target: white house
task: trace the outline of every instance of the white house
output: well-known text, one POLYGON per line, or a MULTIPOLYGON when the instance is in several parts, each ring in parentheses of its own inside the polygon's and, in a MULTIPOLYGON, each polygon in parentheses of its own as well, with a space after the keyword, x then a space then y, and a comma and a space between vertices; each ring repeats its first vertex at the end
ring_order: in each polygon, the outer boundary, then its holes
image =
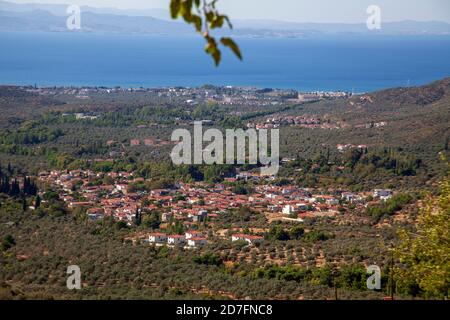
POLYGON ((128 185, 126 184, 117 184, 116 183, 115 188, 117 191, 126 192, 127 190, 128 185))
POLYGON ((308 197, 307 200, 309 203, 314 203, 318 201, 316 197, 308 197))
POLYGON ((148 238, 150 243, 163 243, 167 241, 167 235, 163 233, 151 233, 150 235, 149 233, 149 238, 148 238))
POLYGON ((162 216, 161 218, 162 222, 166 222, 170 221, 173 216, 173 213, 171 212, 164 212, 163 211, 162 216))
POLYGON ((288 215, 294 213, 296 213, 298 209, 295 207, 291 205, 285 205, 282 210, 282 213, 288 215))
POLYGON ((364 199, 362 196, 355 194, 354 194, 350 192, 344 192, 343 194, 342 192, 341 198, 351 203, 358 203, 364 201, 364 199))
POLYGON ((282 195, 288 195, 292 194, 295 190, 295 189, 291 187, 286 187, 288 188, 283 188, 282 191, 282 195))
POLYGON ((339 204, 339 200, 333 197, 329 197, 325 199, 326 204, 331 205, 337 205, 339 204))
POLYGON ((200 232, 196 231, 187 231, 185 234, 185 239, 188 240, 192 238, 202 238, 203 236, 204 235, 200 232))
POLYGON ((246 241, 250 244, 262 243, 261 242, 265 239, 261 236, 248 235, 245 237, 245 241, 246 241))
POLYGON ((231 236, 231 240, 234 242, 235 241, 244 240, 245 242, 245 235, 243 234, 234 234, 231 236))
POLYGON ((344 192, 341 194, 341 198, 345 200, 345 201, 352 202, 353 202, 353 201, 356 197, 356 195, 350 192, 344 192))
POLYGON ((188 240, 188 246, 192 247, 196 247, 206 245, 207 241, 205 238, 198 237, 194 237, 189 239, 188 240))
POLYGON ((205 210, 200 210, 195 214, 189 216, 191 216, 193 221, 196 222, 201 222, 205 220, 208 212, 205 210))
POLYGON ((169 235, 167 238, 167 242, 168 244, 177 245, 183 244, 185 241, 185 236, 183 235, 169 235))
POLYGON ((392 197, 392 190, 388 189, 375 189, 373 192, 373 197, 378 197, 382 200, 386 200, 392 197))
POLYGON ((252 244, 261 243, 264 239, 263 237, 259 236, 250 235, 242 234, 233 234, 231 237, 232 242, 242 240, 248 242, 246 243, 252 244))

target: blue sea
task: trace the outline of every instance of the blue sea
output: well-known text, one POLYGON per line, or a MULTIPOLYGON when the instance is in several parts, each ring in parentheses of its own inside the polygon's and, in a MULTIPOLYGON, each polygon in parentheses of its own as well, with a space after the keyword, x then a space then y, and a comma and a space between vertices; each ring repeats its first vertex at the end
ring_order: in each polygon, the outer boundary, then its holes
POLYGON ((339 90, 363 92, 398 86, 419 85, 450 76, 450 36, 370 36, 331 36, 312 39, 264 39, 236 38, 245 58, 241 63, 228 52, 224 52, 224 61, 218 69, 203 51, 204 43, 200 38, 78 33, 0 33, 0 84, 26 84, 42 86, 108 86, 139 87, 197 86, 205 84, 283 88, 291 88, 305 91, 316 90, 339 90))

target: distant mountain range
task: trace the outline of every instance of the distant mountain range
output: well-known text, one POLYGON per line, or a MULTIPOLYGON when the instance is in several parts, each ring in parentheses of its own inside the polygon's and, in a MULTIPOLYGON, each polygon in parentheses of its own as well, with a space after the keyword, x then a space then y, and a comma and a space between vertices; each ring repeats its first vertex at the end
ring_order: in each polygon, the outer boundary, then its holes
MULTIPOLYGON (((127 10, 119 9, 112 7, 105 7, 99 8, 88 6, 80 6, 81 12, 88 12, 100 14, 129 15, 127 16, 147 16, 159 19, 166 20, 170 20, 170 16, 168 10, 162 9, 131 10, 127 10)), ((68 5, 64 4, 35 4, 29 3, 23 4, 13 3, 5 1, 0 1, 0 11, 21 12, 27 12, 31 11, 40 10, 47 11, 53 15, 60 16, 67 16, 66 11, 68 5)))
MULTIPOLYGON (((234 27, 233 31, 219 31, 219 35, 224 32, 235 36, 258 37, 287 37, 300 38, 334 34, 368 34, 395 35, 450 35, 450 24, 444 22, 432 21, 427 22, 407 21, 383 23, 381 30, 369 31, 364 23, 358 24, 323 23, 300 23, 269 20, 233 20, 234 27)), ((148 34, 179 35, 189 35, 194 34, 193 27, 171 20, 168 11, 163 9, 135 10, 123 10, 115 8, 96 8, 88 6, 81 6, 82 31, 89 32, 135 33, 148 34)), ((57 4, 17 4, 4 1, 0 1, 0 31, 48 31, 53 32, 66 31, 67 5, 57 4)))

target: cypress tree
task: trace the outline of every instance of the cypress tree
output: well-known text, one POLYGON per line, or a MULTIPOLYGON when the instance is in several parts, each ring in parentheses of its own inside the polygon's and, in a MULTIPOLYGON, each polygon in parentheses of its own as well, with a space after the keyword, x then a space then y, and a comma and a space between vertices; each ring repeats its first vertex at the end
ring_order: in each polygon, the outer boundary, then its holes
POLYGON ((25 175, 24 177, 23 192, 25 195, 28 194, 29 190, 29 180, 25 175))
POLYGON ((23 197, 22 200, 22 209, 24 213, 27 209, 27 202, 25 197, 23 197))
POLYGON ((20 193, 20 188, 19 184, 17 180, 13 180, 11 184, 10 190, 9 191, 9 195, 13 197, 18 196, 20 193))
POLYGON ((41 201, 41 199, 39 195, 36 195, 35 200, 35 205, 34 205, 36 209, 40 207, 41 201))

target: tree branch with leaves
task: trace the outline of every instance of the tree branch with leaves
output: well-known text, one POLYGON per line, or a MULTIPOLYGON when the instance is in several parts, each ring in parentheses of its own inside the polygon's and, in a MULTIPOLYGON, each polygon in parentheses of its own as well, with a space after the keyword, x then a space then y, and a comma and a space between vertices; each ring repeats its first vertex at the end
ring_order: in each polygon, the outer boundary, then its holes
POLYGON ((218 41, 212 34, 212 30, 221 28, 225 26, 225 23, 231 30, 233 27, 228 16, 220 13, 216 7, 217 0, 171 0, 170 5, 170 9, 171 17, 174 19, 182 18, 185 22, 194 26, 196 31, 206 40, 205 52, 212 57, 216 66, 220 64, 222 56, 220 45, 221 45, 230 49, 238 59, 242 60, 242 55, 239 47, 231 37, 221 37, 218 41))
MULTIPOLYGON (((450 178, 450 164, 448 164, 448 173, 440 185, 439 195, 435 196, 429 196, 424 202, 419 214, 417 224, 414 232, 409 232, 403 229, 399 230, 400 243, 394 251, 401 265, 395 268, 396 282, 409 294, 414 294, 423 295, 427 297, 433 297, 448 298, 450 295, 450 178)), ((448 161, 444 157, 443 161, 448 161)))

